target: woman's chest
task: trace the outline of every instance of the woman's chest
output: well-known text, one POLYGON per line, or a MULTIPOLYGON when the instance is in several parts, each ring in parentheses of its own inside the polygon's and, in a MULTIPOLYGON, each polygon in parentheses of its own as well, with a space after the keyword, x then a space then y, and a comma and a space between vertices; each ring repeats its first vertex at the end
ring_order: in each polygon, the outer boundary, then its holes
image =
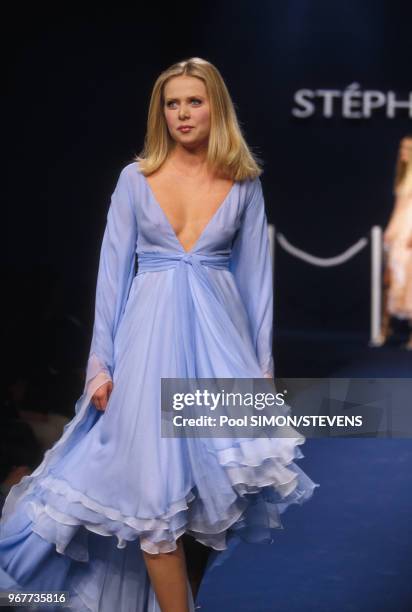
POLYGON ((229 248, 240 224, 244 204, 241 183, 226 183, 226 191, 221 190, 213 192, 213 198, 205 192, 199 193, 180 190, 176 187, 168 193, 163 190, 154 190, 143 176, 136 194, 136 210, 138 230, 138 240, 142 248, 148 245, 159 245, 168 248, 179 248, 187 252, 199 248, 229 248))

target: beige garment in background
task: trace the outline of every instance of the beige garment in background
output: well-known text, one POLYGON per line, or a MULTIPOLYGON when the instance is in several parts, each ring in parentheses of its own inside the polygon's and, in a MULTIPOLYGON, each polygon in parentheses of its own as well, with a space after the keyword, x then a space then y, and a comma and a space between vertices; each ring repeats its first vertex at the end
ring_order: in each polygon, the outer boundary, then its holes
POLYGON ((387 254, 387 263, 390 273, 390 282, 388 290, 388 313, 398 318, 412 320, 412 246, 408 246, 412 240, 412 191, 407 194, 399 194, 396 198, 395 207, 384 235, 384 243, 387 254))

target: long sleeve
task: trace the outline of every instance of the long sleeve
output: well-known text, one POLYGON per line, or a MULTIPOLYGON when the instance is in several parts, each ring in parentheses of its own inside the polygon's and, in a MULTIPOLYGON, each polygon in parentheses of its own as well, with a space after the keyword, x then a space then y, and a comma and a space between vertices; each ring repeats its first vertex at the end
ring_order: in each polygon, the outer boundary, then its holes
POLYGON ((235 237, 232 249, 230 268, 233 274, 248 315, 252 338, 258 361, 264 377, 274 377, 274 364, 272 352, 273 324, 273 274, 268 231, 268 227, 261 181, 258 177, 252 181, 249 201, 243 213, 241 224, 235 237))
POLYGON ((128 295, 134 275, 135 259, 135 251, 137 236, 137 226, 132 189, 126 167, 121 172, 114 191, 111 197, 100 253, 95 301, 95 314, 92 341, 87 366, 85 385, 85 390, 91 396, 99 386, 112 379, 113 373, 113 355, 114 339, 127 301, 128 295))

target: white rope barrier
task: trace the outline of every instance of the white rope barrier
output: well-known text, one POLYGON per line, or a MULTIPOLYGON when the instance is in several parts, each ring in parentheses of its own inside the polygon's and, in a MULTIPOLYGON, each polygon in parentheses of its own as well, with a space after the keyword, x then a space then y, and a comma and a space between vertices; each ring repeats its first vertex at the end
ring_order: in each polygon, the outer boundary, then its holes
POLYGON ((382 228, 378 226, 372 226, 370 240, 364 236, 338 256, 323 258, 307 253, 291 244, 282 233, 276 233, 275 225, 269 224, 268 228, 273 270, 275 270, 275 246, 277 241, 282 248, 291 255, 296 257, 312 265, 323 267, 329 267, 343 264, 359 253, 370 242, 371 248, 370 254, 371 260, 370 311, 370 346, 382 346, 381 330, 382 308, 382 228))
POLYGON ((303 260, 313 265, 325 267, 340 265, 352 258, 368 244, 368 238, 361 238, 353 245, 341 254, 330 258, 321 258, 307 253, 291 244, 282 234, 278 234, 277 239, 281 247, 290 254, 303 260))

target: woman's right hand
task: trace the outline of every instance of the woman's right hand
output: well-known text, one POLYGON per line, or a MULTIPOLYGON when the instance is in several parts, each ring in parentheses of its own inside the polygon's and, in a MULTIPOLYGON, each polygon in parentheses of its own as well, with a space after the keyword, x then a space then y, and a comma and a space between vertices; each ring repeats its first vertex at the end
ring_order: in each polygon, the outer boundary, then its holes
POLYGON ((91 399, 97 410, 103 411, 105 410, 111 393, 113 388, 113 384, 112 381, 108 381, 99 387, 94 394, 91 399))

